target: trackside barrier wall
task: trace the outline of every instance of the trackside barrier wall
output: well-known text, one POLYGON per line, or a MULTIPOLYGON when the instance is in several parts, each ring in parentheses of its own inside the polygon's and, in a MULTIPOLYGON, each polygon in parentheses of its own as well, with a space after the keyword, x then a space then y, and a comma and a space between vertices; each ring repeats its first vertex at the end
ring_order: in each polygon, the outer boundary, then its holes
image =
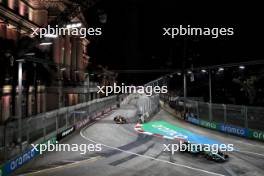
MULTIPOLYGON (((26 150, 21 154, 10 160, 3 166, 3 168, 2 173, 4 175, 2 176, 11 174, 11 173, 37 156, 40 155, 39 148, 40 147, 36 147, 39 149, 30 148, 26 150)), ((56 138, 55 136, 47 140, 42 142, 41 144, 43 144, 47 145, 48 143, 55 144, 56 140, 56 138)))
POLYGON ((121 105, 125 104, 129 104, 132 99, 134 98, 133 94, 129 94, 129 95, 121 97, 122 101, 121 100, 121 105))
POLYGON ((260 141, 264 141, 264 131, 262 131, 264 128, 264 108, 258 107, 250 107, 234 105, 215 104, 211 104, 203 102, 193 101, 188 100, 185 104, 186 108, 186 113, 182 112, 184 104, 182 101, 178 101, 172 98, 168 97, 167 98, 161 97, 161 103, 163 108, 179 118, 184 119, 189 122, 203 127, 222 132, 251 139, 255 139, 260 141), (211 110, 209 109, 211 105, 211 110), (170 100, 173 99, 173 101, 170 100))
POLYGON ((3 134, 5 134, 4 138, 5 144, 1 147, 6 163, 0 166, 0 176, 4 176, 8 175, 35 157, 39 155, 37 151, 32 148, 31 144, 37 144, 46 143, 49 141, 54 144, 56 140, 61 139, 76 130, 82 127, 88 123, 93 121, 97 118, 103 114, 111 111, 119 103, 116 96, 106 97, 107 98, 96 99, 92 101, 80 104, 75 105, 70 107, 66 107, 56 110, 37 115, 32 117, 26 118, 22 120, 22 134, 23 138, 22 149, 22 153, 19 146, 13 146, 12 142, 18 135, 17 125, 17 121, 10 123, 5 126, 5 130, 3 134))
POLYGON ((143 94, 137 94, 136 97, 137 97, 137 101, 136 105, 139 112, 139 114, 143 115, 143 117, 146 121, 147 120, 154 114, 158 112, 159 108, 159 96, 157 95, 147 96, 143 94))

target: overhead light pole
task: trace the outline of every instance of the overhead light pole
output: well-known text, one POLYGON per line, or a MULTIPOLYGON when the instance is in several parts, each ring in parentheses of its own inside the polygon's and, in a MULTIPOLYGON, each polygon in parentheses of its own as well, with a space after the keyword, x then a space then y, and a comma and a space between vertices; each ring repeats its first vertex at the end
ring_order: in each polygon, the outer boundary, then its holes
POLYGON ((85 97, 85 101, 88 102, 90 101, 90 79, 89 72, 85 73, 85 74, 87 89, 86 96, 85 97))
POLYGON ((184 91, 184 98, 186 101, 187 95, 187 82, 186 77, 186 73, 184 70, 183 77, 184 91))
POLYGON ((212 103, 212 85, 211 74, 211 70, 209 67, 208 71, 209 85, 209 103, 212 103))
POLYGON ((17 60, 18 64, 18 117, 17 115, 18 121, 18 141, 20 149, 21 152, 22 150, 22 142, 21 144, 22 140, 22 103, 23 87, 22 83, 23 79, 22 77, 23 72, 23 68, 21 67, 23 67, 24 59, 19 59, 21 60, 17 60))
POLYGON ((209 85, 209 121, 212 121, 212 85, 211 74, 211 70, 209 67, 208 71, 209 85))
POLYGON ((184 120, 186 117, 186 107, 187 93, 187 85, 186 74, 186 70, 183 70, 183 81, 184 95, 184 120))
POLYGON ((63 73, 66 69, 66 68, 61 66, 61 64, 59 64, 58 69, 58 107, 59 109, 64 106, 63 89, 62 91, 63 81, 63 73))

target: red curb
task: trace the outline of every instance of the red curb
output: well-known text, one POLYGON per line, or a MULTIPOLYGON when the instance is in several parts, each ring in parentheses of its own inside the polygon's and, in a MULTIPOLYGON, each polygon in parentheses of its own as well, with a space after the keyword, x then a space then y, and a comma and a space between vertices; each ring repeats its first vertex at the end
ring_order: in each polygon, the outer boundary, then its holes
POLYGON ((153 136, 159 137, 163 138, 163 136, 159 134, 153 134, 153 136))
POLYGON ((136 130, 139 132, 146 132, 143 130, 136 130))
MULTIPOLYGON (((137 131, 139 133, 145 133, 145 132, 141 127, 143 126, 138 127, 138 123, 134 128, 136 132, 137 131)), ((155 134, 149 135, 148 133, 149 136, 153 136, 163 138, 167 138, 163 135, 159 134, 155 134)), ((187 140, 180 138, 175 138, 170 140, 181 141, 186 142, 187 140)))

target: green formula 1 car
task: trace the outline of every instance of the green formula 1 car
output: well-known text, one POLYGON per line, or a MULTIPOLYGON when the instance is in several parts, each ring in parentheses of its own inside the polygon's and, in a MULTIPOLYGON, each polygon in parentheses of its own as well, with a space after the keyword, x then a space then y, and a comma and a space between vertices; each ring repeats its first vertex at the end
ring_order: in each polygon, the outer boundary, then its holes
POLYGON ((205 158, 208 158, 206 159, 218 162, 223 162, 228 160, 229 156, 223 152, 221 151, 219 151, 215 153, 211 151, 210 152, 206 151, 204 151, 204 154, 205 158))
POLYGON ((229 156, 225 153, 222 151, 218 150, 217 152, 213 152, 212 150, 208 151, 202 146, 204 145, 190 143, 188 142, 183 143, 187 146, 185 150, 181 151, 183 152, 187 152, 193 154, 201 155, 205 157, 206 159, 218 162, 223 162, 228 160, 229 156))

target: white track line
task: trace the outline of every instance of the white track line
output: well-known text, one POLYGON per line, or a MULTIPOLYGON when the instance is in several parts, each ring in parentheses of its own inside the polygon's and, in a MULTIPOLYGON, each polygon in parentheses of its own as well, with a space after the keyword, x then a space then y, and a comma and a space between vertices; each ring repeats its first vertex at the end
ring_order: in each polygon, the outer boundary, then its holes
MULTIPOLYGON (((233 138, 234 139, 228 138, 228 140, 234 141, 233 142, 233 144, 238 143, 250 146, 258 147, 259 148, 263 148, 264 150, 264 146, 250 143, 246 141, 241 141, 237 139, 233 138)), ((218 134, 212 134, 215 136, 221 138, 221 141, 225 141, 227 138, 225 137, 227 136, 222 136, 218 134)), ((162 109, 163 111, 173 117, 176 117, 176 119, 179 119, 175 116, 173 115, 169 112, 163 108, 162 109)), ((196 127, 193 129, 197 129, 196 128, 198 126, 193 124, 186 121, 187 124, 192 125, 191 128, 194 128, 192 127, 193 126, 196 126, 196 127)), ((232 137, 238 137, 231 134, 225 133, 223 134, 230 135, 232 137)), ((180 122, 176 122, 174 119, 173 122, 178 123, 180 122)), ((196 133, 200 133, 198 130, 198 132, 196 131, 196 133)), ((245 139, 250 140, 247 138, 242 138, 245 139)), ((221 132, 219 131, 213 131, 216 132, 221 132)), ((200 126, 199 126, 198 127, 204 128, 200 126)), ((202 134, 205 136, 208 136, 206 135, 202 134)), ((187 130, 189 130, 188 128, 187 130)))
POLYGON ((234 142, 240 143, 246 145, 248 145, 260 148, 264 148, 264 146, 254 144, 245 142, 243 141, 236 141, 234 142))
MULTIPOLYGON (((80 164, 89 162, 94 161, 102 157, 98 156, 95 156, 97 157, 90 158, 85 160, 79 161, 74 162, 69 164, 65 164, 60 166, 49 168, 37 171, 32 172, 30 173, 26 173, 25 175, 31 176, 31 175, 35 175, 36 174, 49 172, 60 169, 69 168, 76 166, 80 164)), ((23 175, 25 174, 22 175, 20 176, 24 176, 23 175)))
MULTIPOLYGON (((99 156, 91 158, 85 160, 79 161, 77 161, 73 163, 67 164, 60 166, 49 168, 37 171, 31 172, 32 173, 27 173, 27 175, 32 175, 44 172, 48 172, 52 170, 60 169, 61 168, 74 166, 82 163, 85 162, 98 159, 99 158, 101 157, 99 156)), ((90 126, 96 123, 102 119, 103 118, 101 118, 89 124, 87 124, 86 128, 83 129, 85 129, 90 126)), ((110 113, 110 116, 116 113, 114 111, 111 115, 110 113)), ((105 115, 107 115, 105 114, 103 115, 101 116, 103 117, 105 115)), ((21 176, 23 176, 22 174, 21 176)))
MULTIPOLYGON (((100 143, 103 146, 126 153, 134 155, 145 158, 161 162, 173 165, 178 167, 182 167, 193 170, 209 174, 214 175, 220 176, 224 176, 224 175, 217 173, 212 172, 205 170, 197 168, 195 168, 190 166, 179 164, 178 164, 168 161, 160 159, 145 155, 143 155, 136 153, 130 151, 124 150, 114 147, 104 144, 100 143)), ((95 140, 90 139, 84 135, 83 136, 83 131, 87 129, 87 128, 88 127, 84 128, 80 131, 80 135, 86 140, 87 140, 96 144, 98 144, 98 142, 94 141, 95 140)))
POLYGON ((241 150, 243 151, 239 150, 235 150, 235 152, 245 153, 250 154, 256 155, 264 157, 264 154, 257 153, 248 151, 245 151, 241 150))

